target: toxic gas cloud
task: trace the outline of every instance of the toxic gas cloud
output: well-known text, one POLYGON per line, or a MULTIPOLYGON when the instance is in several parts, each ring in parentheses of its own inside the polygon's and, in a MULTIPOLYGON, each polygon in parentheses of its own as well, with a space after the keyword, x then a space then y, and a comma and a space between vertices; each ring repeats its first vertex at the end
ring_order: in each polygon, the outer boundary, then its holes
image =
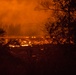
POLYGON ((43 24, 46 20, 48 17, 48 12, 42 11, 36 11, 35 8, 38 4, 38 1, 40 0, 0 0, 0 27, 4 28, 6 31, 8 36, 9 35, 14 35, 12 36, 17 35, 18 37, 18 35, 22 36, 21 35, 25 36, 36 35, 45 35, 43 34, 47 31, 44 30, 44 25, 43 24))

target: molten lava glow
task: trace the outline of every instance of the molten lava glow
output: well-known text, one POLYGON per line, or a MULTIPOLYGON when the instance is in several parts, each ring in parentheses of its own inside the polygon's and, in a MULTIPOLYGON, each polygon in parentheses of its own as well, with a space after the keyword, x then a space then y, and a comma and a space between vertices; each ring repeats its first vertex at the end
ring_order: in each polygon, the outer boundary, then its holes
MULTIPOLYGON (((55 40, 52 38, 46 37, 48 38, 44 37, 41 37, 41 38, 34 36, 32 37, 26 37, 28 38, 24 37, 23 38, 21 37, 8 37, 10 38, 6 37, 1 37, 0 41, 1 44, 4 45, 8 43, 8 47, 13 48, 17 47, 16 48, 20 47, 24 47, 28 46, 33 47, 34 45, 38 45, 51 44, 60 44, 58 43, 63 44, 67 44, 65 43, 69 44, 68 43, 66 38, 62 38, 57 40, 55 40), (1 40, 3 38, 5 40, 1 40)), ((74 42, 71 38, 70 40, 70 44, 74 44, 74 42)), ((40 49, 43 50, 45 49, 40 49)))
POLYGON ((13 47, 11 48, 20 47, 19 45, 11 45, 11 43, 9 46, 10 48, 13 47))
POLYGON ((22 47, 27 46, 29 46, 27 42, 28 41, 22 41, 21 44, 22 47))
POLYGON ((31 46, 31 41, 21 41, 21 44, 19 44, 23 47, 27 46, 31 46))
POLYGON ((25 45, 21 45, 22 47, 29 46, 28 44, 23 44, 25 45))
POLYGON ((36 38, 36 36, 32 36, 31 38, 36 38))
POLYGON ((24 37, 28 39, 30 37, 28 36, 24 37))

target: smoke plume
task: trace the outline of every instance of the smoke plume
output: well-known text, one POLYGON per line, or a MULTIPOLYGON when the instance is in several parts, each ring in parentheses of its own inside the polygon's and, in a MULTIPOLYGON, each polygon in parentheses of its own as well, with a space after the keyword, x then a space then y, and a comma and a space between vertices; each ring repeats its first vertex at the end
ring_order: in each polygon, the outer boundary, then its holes
POLYGON ((44 23, 45 22, 49 15, 48 16, 48 12, 42 11, 38 11, 34 10, 35 8, 38 4, 38 1, 40 0, 0 0, 0 27, 4 28, 6 31, 8 36, 9 35, 15 36, 13 35, 21 36, 21 35, 25 36, 44 35, 46 32, 44 28, 43 22, 44 23))

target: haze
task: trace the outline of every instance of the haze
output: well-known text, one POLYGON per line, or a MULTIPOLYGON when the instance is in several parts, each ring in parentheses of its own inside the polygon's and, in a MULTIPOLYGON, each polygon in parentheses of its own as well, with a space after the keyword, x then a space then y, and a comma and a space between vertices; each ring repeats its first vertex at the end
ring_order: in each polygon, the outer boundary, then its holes
POLYGON ((0 0, 0 27, 4 28, 6 31, 8 36, 9 35, 14 35, 12 36, 17 35, 21 35, 28 36, 32 35, 30 36, 39 35, 45 35, 46 32, 44 28, 44 23, 47 19, 49 15, 49 12, 43 11, 39 11, 37 10, 36 12, 35 8, 38 4, 38 1, 40 0, 0 0))

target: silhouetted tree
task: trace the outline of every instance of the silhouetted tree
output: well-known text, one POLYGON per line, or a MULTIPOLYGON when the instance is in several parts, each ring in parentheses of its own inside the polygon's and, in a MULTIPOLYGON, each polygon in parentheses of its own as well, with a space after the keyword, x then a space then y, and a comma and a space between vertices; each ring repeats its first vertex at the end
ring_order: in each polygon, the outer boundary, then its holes
MULTIPOLYGON (((0 28, 0 37, 4 36, 6 32, 5 33, 4 29, 0 28)), ((0 38, 0 47, 4 42, 4 38, 0 38)))
POLYGON ((55 19, 54 23, 53 21, 52 23, 50 19, 51 19, 51 16, 49 16, 49 18, 45 24, 46 29, 49 33, 52 38, 54 37, 54 41, 55 39, 59 44, 61 39, 61 38, 65 38, 67 40, 65 42, 70 44, 72 39, 73 41, 74 39, 75 44, 76 42, 76 17, 75 19, 76 13, 76 0, 53 0, 52 2, 52 6, 51 3, 48 3, 52 1, 50 0, 43 0, 45 1, 41 0, 40 5, 43 7, 38 9, 45 10, 52 10, 54 14, 53 15, 55 19))
POLYGON ((4 34, 6 33, 1 27, 0 29, 0 36, 6 35, 4 34))

